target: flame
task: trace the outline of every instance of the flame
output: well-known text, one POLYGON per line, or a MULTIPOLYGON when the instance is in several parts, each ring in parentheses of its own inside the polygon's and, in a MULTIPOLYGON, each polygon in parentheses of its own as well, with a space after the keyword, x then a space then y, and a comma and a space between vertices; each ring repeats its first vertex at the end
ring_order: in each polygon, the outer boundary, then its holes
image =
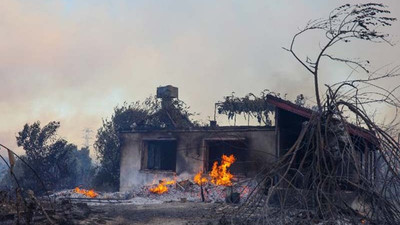
POLYGON ((202 172, 201 171, 197 173, 194 177, 194 182, 198 184, 199 185, 203 185, 207 183, 208 181, 208 179, 207 178, 202 176, 202 172))
POLYGON ((213 165, 212 170, 210 173, 212 183, 217 185, 230 186, 232 185, 231 179, 234 177, 227 169, 235 162, 236 158, 232 155, 228 156, 224 155, 222 157, 221 165, 218 166, 218 162, 216 160, 213 165))
POLYGON ((84 195, 91 198, 94 198, 98 196, 98 193, 95 192, 94 189, 87 190, 83 189, 81 189, 78 187, 77 186, 74 190, 75 193, 83 194, 84 195))
POLYGON ((160 181, 160 182, 156 187, 150 188, 150 192, 158 194, 162 194, 168 191, 168 187, 165 185, 171 185, 177 183, 175 182, 177 181, 173 180, 168 181, 164 179, 165 180, 160 181))

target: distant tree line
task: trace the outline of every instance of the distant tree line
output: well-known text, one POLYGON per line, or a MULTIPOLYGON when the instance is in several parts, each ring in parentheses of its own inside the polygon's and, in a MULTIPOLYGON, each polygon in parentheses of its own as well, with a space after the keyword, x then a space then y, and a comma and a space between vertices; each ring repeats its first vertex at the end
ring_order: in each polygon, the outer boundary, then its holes
MULTIPOLYGON (((16 137, 17 145, 23 148, 25 152, 20 161, 17 158, 13 171, 21 188, 30 189, 40 194, 46 190, 56 190, 70 188, 90 183, 90 179, 92 171, 92 164, 88 148, 77 149, 78 147, 57 136, 57 131, 61 123, 53 121, 42 127, 39 121, 32 124, 25 124, 22 131, 20 131, 16 137), (30 167, 23 163, 21 160, 27 163, 30 167), (33 171, 35 171, 39 176, 38 178, 33 171)), ((1 186, 11 188, 15 188, 17 184, 11 174, 7 173, 1 181, 1 186)))

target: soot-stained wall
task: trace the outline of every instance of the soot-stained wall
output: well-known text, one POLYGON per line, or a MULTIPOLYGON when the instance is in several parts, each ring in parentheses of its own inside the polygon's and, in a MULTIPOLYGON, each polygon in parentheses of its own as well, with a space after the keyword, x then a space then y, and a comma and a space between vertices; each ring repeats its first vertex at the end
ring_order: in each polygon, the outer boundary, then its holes
POLYGON ((120 133, 121 145, 120 191, 126 191, 147 184, 155 183, 164 178, 171 179, 175 176, 179 179, 192 179, 195 174, 200 171, 207 171, 208 160, 209 156, 209 143, 217 141, 225 141, 230 143, 242 142, 241 147, 245 146, 246 156, 244 161, 240 162, 246 164, 246 171, 242 171, 238 176, 250 176, 267 163, 274 161, 276 149, 275 144, 275 129, 271 127, 266 128, 231 127, 227 128, 207 129, 159 131, 120 133), (176 142, 176 164, 175 171, 166 171, 150 169, 147 167, 148 157, 153 157, 154 152, 151 152, 151 156, 148 156, 148 143, 157 141, 176 142))

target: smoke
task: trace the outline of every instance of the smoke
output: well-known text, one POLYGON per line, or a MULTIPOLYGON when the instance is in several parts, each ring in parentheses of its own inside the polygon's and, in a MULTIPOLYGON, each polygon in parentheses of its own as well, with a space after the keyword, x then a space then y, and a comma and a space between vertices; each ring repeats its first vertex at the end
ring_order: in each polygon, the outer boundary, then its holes
MULTIPOLYGON (((255 1, 249 2, 211 1, 194 2, 180 1, 174 2, 142 1, 36 1, 32 2, 5 0, 0 3, 1 42, 0 47, 0 77, 2 85, 0 89, 0 125, 1 141, 15 148, 15 134, 22 129, 23 124, 39 120, 44 124, 53 120, 61 121, 60 135, 79 145, 83 142, 83 128, 95 129, 101 126, 102 119, 111 115, 114 106, 127 102, 141 100, 153 93, 158 85, 172 84, 179 87, 181 99, 191 106, 193 111, 201 113, 198 118, 204 120, 213 115, 214 103, 234 91, 238 96, 252 92, 257 94, 266 89, 287 94, 292 101, 298 93, 303 93, 312 100, 313 94, 310 75, 286 52, 281 47, 288 46, 293 34, 309 20, 327 16, 331 9, 344 3, 340 1, 317 2, 309 0, 297 1, 255 1)), ((399 46, 392 47, 381 45, 356 45, 351 47, 339 46, 336 52, 369 59, 377 68, 388 63, 399 64, 399 46)), ((326 75, 320 83, 329 83, 346 78, 349 72, 346 66, 326 63, 322 68, 326 75)), ((298 52, 318 49, 318 36, 300 40, 298 52)), ((390 6, 394 16, 400 18, 400 4, 393 0, 385 2, 390 6)), ((399 40, 399 22, 387 30, 399 40)))

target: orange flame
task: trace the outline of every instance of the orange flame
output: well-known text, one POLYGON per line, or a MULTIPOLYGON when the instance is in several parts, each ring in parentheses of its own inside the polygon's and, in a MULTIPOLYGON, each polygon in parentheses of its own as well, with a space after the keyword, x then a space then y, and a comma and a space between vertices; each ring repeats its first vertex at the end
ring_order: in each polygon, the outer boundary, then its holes
POLYGON ((81 189, 78 187, 77 186, 74 190, 75 193, 83 194, 84 195, 91 198, 94 198, 98 196, 98 193, 97 193, 92 189, 89 190, 81 189))
POLYGON ((234 177, 228 170, 228 168, 235 162, 236 158, 232 155, 228 156, 224 155, 222 157, 221 165, 218 166, 218 162, 216 160, 213 165, 212 170, 210 173, 212 183, 217 185, 230 186, 232 185, 231 179, 234 177))
POLYGON ((168 191, 168 187, 165 185, 171 185, 176 183, 176 181, 174 180, 166 181, 165 179, 161 181, 160 182, 156 187, 150 188, 150 192, 158 194, 162 194, 168 191))
POLYGON ((198 184, 199 185, 203 185, 207 183, 208 181, 208 179, 207 178, 202 176, 202 172, 201 171, 197 173, 194 177, 194 182, 198 184))

